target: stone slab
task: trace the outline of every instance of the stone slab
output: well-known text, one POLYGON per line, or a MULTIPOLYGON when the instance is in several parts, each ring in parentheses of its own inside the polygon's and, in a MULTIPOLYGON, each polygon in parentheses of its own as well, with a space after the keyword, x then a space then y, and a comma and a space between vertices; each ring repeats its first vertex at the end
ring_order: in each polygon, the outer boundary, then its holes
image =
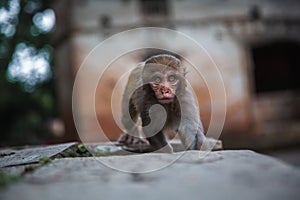
POLYGON ((19 165, 24 164, 28 164, 38 162, 41 158, 45 157, 49 157, 49 158, 77 144, 78 143, 72 142, 70 143, 61 144, 55 145, 45 146, 31 147, 23 149, 15 150, 17 149, 4 149, 0 150, 0 168, 5 167, 19 165))
POLYGON ((125 200, 137 199, 141 199, 145 200, 149 199, 200 199, 233 200, 237 199, 250 200, 280 200, 278 199, 299 200, 300 172, 299 168, 294 167, 271 157, 260 154, 250 151, 240 150, 242 151, 224 151, 212 152, 203 157, 204 153, 197 151, 190 151, 185 153, 163 154, 149 154, 125 156, 94 157, 84 158, 69 158, 55 159, 49 164, 39 168, 31 174, 27 174, 23 181, 0 190, 0 199, 10 200, 21 199, 27 200, 38 199, 48 200, 53 199, 70 199, 74 200, 91 199, 121 199, 125 200), (167 164, 179 156, 180 158, 171 164, 159 170, 147 173, 126 173, 107 167, 103 163, 134 170, 145 171, 150 168, 162 164, 167 164))

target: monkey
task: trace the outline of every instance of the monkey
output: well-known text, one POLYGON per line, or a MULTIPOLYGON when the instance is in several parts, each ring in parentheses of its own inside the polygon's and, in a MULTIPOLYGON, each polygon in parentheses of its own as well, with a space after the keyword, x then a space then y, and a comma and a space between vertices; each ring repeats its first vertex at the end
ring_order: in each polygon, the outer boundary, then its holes
POLYGON ((187 85, 186 74, 186 67, 182 65, 181 61, 173 55, 165 54, 158 54, 150 57, 133 69, 129 76, 122 99, 122 123, 126 131, 118 138, 118 143, 128 145, 138 143, 145 144, 149 143, 155 152, 165 152, 169 153, 174 152, 165 133, 170 132, 175 135, 178 134, 180 141, 187 150, 199 150, 205 142, 206 138, 200 118, 199 111, 195 98, 191 90, 187 85), (142 125, 142 132, 139 128, 139 118, 142 125), (165 116, 165 121, 163 121, 162 116, 165 116), (145 137, 141 136, 141 132, 145 137))

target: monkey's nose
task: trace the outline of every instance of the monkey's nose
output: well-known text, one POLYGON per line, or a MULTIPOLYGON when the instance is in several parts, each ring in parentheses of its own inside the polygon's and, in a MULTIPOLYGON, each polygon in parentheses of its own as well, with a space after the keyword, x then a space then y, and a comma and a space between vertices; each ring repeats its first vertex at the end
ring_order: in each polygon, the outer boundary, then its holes
POLYGON ((170 89, 166 87, 162 88, 161 89, 161 94, 162 94, 164 98, 171 98, 172 97, 172 93, 171 89, 170 89))
POLYGON ((170 89, 165 87, 166 88, 162 88, 161 91, 162 94, 166 94, 171 93, 170 89))

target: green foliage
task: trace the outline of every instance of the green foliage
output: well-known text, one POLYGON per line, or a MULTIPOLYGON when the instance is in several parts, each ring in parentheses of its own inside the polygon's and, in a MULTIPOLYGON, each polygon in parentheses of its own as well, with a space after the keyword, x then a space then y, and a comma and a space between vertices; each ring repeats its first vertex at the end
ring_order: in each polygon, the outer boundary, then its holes
MULTIPOLYGON (((19 5, 20 7, 19 12, 9 20, 0 22, 0 107, 1 137, 0 146, 16 145, 35 144, 45 143, 51 141, 52 137, 47 128, 47 121, 52 118, 58 116, 54 86, 54 76, 50 79, 43 83, 38 84, 34 89, 29 92, 24 89, 23 83, 8 81, 7 71, 9 64, 12 60, 16 45, 20 43, 24 43, 32 45, 37 49, 46 49, 50 54, 49 61, 51 66, 53 62, 52 59, 53 48, 50 43, 51 32, 47 33, 38 30, 33 21, 35 14, 43 11, 48 8, 49 1, 35 0, 21 0, 19 5), (5 34, 5 29, 8 23, 16 28, 14 34, 5 34), (36 29, 33 34, 32 29, 36 29)), ((3 0, 5 1, 0 1, 0 7, 9 11, 12 2, 17 3, 20 1, 3 0)))
POLYGON ((0 171, 0 188, 2 188, 12 183, 19 181, 21 178, 21 176, 19 175, 14 175, 5 173, 0 171))
POLYGON ((77 154, 79 157, 91 157, 92 155, 88 150, 83 144, 78 144, 77 149, 78 147, 77 154))
POLYGON ((52 161, 51 158, 47 157, 43 157, 39 159, 39 164, 44 165, 45 165, 51 162, 52 161))
POLYGON ((38 168, 40 165, 38 164, 31 164, 27 166, 26 166, 24 170, 24 174, 25 174, 29 172, 31 172, 38 168))

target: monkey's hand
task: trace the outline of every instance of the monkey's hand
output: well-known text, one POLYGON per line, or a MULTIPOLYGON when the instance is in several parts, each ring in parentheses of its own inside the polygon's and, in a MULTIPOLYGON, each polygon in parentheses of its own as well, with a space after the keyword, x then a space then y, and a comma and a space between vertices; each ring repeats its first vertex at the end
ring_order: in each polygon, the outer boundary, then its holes
POLYGON ((214 151, 223 150, 223 145, 221 140, 219 140, 212 138, 206 137, 204 142, 202 143, 201 150, 210 150, 214 151))
POLYGON ((127 133, 122 133, 124 134, 121 134, 117 141, 120 144, 129 146, 134 145, 149 145, 149 143, 145 138, 141 138, 133 136, 127 133))
POLYGON ((122 133, 124 134, 121 134, 117 142, 118 142, 120 146, 122 146, 123 149, 127 151, 139 153, 144 153, 153 151, 153 149, 149 143, 145 138, 141 138, 133 136, 127 133, 122 133))

